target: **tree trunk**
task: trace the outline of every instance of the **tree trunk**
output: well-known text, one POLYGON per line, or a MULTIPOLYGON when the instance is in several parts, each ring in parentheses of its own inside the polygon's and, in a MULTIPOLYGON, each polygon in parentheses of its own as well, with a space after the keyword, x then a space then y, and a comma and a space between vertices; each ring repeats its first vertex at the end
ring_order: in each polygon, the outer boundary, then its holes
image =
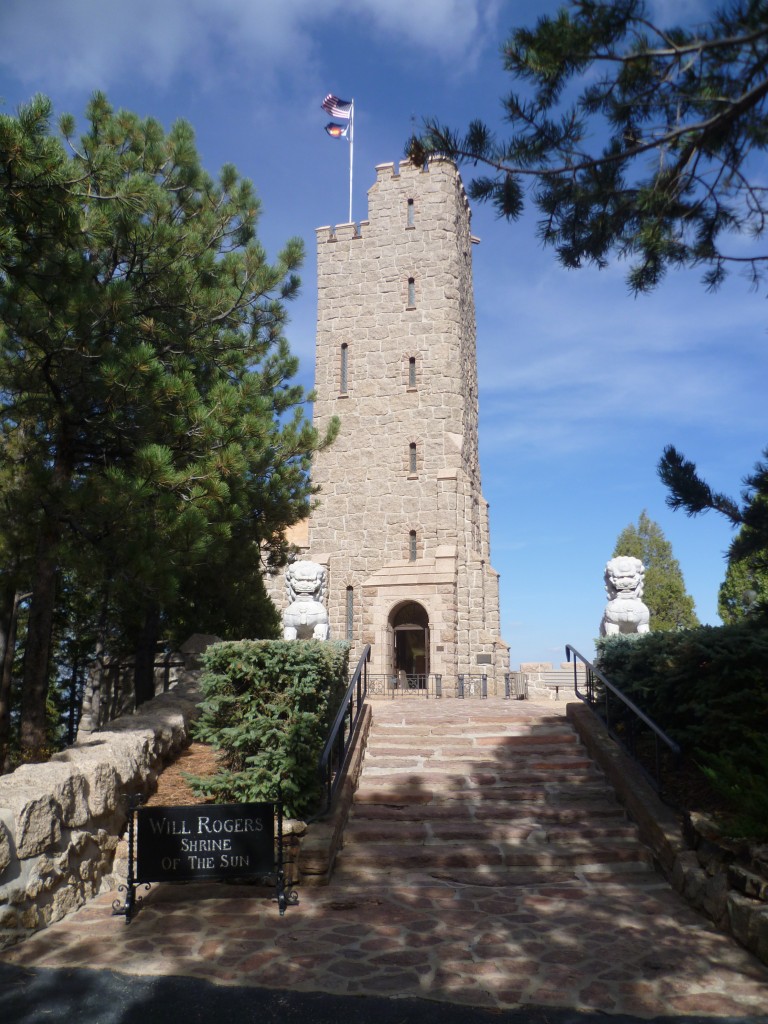
POLYGON ((21 750, 24 761, 37 761, 47 757, 46 718, 46 704, 48 692, 51 639, 56 596, 57 552, 60 535, 59 526, 48 522, 43 525, 38 545, 29 614, 27 638, 25 648, 21 700, 21 750))
POLYGON ((82 690, 79 686, 80 676, 80 665, 79 658, 75 657, 71 673, 69 685, 68 704, 68 723, 67 740, 70 745, 75 742, 77 730, 77 726, 82 705, 82 690))
POLYGON ((5 633, 2 654, 0 661, 0 775, 10 772, 10 728, 12 671, 15 654, 18 608, 22 595, 16 590, 7 617, 8 625, 5 633))
POLYGON ((154 668, 157 646, 160 630, 160 607, 154 603, 149 605, 146 611, 144 622, 139 638, 135 654, 134 685, 136 707, 153 698, 155 693, 154 668))

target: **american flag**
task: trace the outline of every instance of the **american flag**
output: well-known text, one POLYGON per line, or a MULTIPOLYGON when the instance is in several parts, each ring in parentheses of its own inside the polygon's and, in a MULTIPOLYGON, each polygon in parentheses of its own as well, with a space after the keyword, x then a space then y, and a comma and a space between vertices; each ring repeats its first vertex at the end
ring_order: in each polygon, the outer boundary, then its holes
POLYGON ((328 94, 322 102, 321 107, 330 115, 337 118, 350 119, 353 105, 351 101, 345 101, 332 94, 328 94))

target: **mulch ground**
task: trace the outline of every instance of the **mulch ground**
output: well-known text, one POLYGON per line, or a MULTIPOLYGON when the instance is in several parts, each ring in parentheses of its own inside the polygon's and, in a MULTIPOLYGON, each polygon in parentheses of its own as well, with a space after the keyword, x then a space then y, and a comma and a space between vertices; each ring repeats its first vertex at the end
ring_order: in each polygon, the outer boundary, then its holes
POLYGON ((145 806, 184 806, 212 802, 210 799, 196 794, 190 786, 186 776, 205 776, 215 774, 219 768, 217 754, 206 744, 193 742, 190 746, 181 751, 177 757, 163 769, 158 779, 157 791, 145 802, 145 806))

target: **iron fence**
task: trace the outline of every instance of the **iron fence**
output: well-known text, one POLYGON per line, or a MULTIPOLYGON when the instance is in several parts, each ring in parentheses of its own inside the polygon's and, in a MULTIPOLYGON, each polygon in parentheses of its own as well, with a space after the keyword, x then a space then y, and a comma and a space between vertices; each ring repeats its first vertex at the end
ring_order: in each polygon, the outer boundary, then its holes
POLYGON ((408 674, 404 673, 390 674, 368 674, 368 693, 370 697, 381 696, 393 699, 399 697, 441 698, 443 694, 443 678, 441 674, 408 674))
POLYGON ((525 700, 528 696, 527 680, 522 672, 504 673, 503 693, 496 689, 486 673, 461 673, 456 676, 446 676, 442 674, 385 674, 368 674, 368 697, 437 699, 447 695, 462 699, 487 699, 490 694, 509 699, 525 700))
POLYGON ((467 673, 458 675, 457 680, 456 696, 461 699, 477 697, 483 699, 487 699, 488 695, 488 678, 486 673, 479 674, 467 673))
POLYGON ((665 776, 678 769, 682 749, 648 716, 628 697, 613 684, 591 663, 571 645, 565 645, 566 657, 569 662, 573 659, 575 695, 589 706, 602 719, 611 735, 635 761, 658 792, 663 793, 665 776), (577 670, 579 661, 583 667, 583 673, 577 670), (578 686, 581 681, 583 690, 578 686))
POLYGON ((528 682, 525 674, 521 672, 510 672, 505 674, 504 678, 505 690, 505 699, 516 699, 520 700, 528 698, 528 682))

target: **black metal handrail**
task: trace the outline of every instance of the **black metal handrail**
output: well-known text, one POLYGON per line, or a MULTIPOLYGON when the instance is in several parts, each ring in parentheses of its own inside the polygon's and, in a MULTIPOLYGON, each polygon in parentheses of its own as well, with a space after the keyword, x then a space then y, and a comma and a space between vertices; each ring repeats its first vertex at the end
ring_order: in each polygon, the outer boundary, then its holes
POLYGON ((672 756, 674 767, 678 765, 681 752, 679 745, 673 740, 628 697, 612 683, 590 662, 578 651, 569 644, 564 648, 568 662, 573 654, 574 680, 574 690, 576 697, 586 703, 604 722, 611 736, 624 747, 658 791, 662 791, 663 756, 662 744, 672 756), (637 740, 642 726, 650 731, 653 736, 652 772, 638 756, 637 740), (586 692, 579 690, 578 660, 584 665, 586 692), (612 699, 619 703, 619 713, 615 716, 611 707, 612 699))
POLYGON ((368 688, 368 665, 371 654, 371 645, 366 645, 354 672, 331 729, 318 763, 318 770, 322 783, 324 795, 324 804, 316 817, 328 812, 345 770, 351 749, 351 742, 363 710, 368 688))

